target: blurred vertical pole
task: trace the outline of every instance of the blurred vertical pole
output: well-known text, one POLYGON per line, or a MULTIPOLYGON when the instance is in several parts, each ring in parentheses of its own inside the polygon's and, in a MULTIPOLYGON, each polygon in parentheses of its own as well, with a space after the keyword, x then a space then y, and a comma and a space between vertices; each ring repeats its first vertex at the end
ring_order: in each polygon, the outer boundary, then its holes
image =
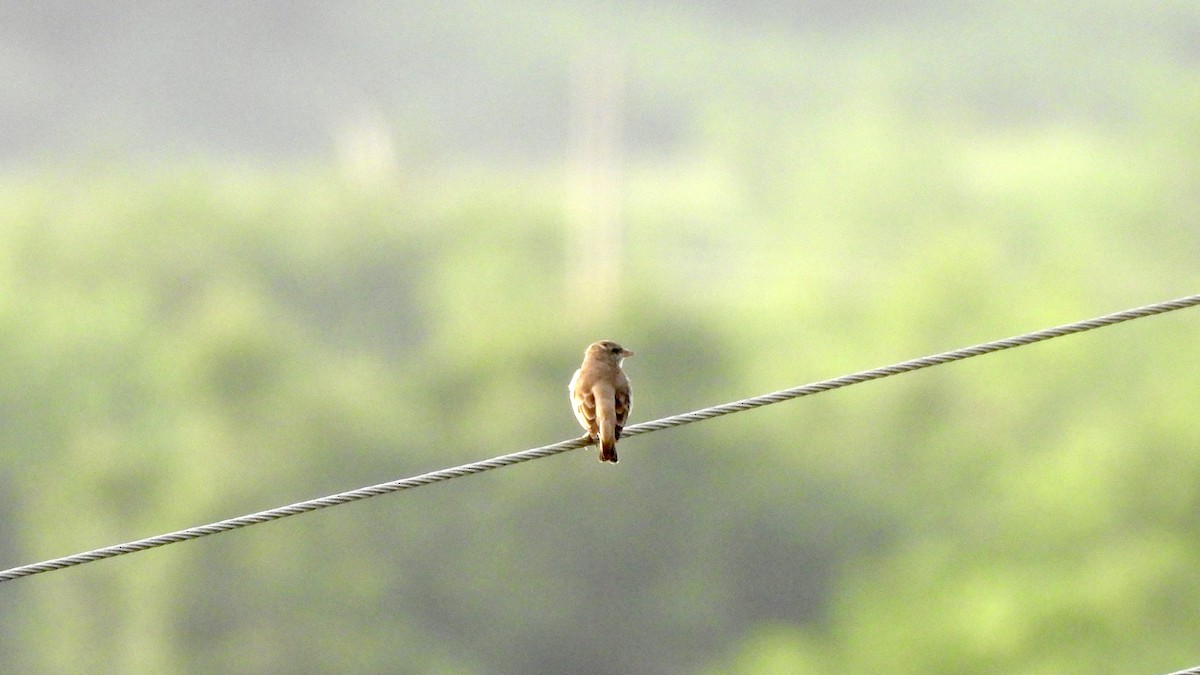
POLYGON ((567 212, 573 237, 568 254, 566 288, 574 305, 573 311, 582 324, 605 321, 611 316, 621 294, 620 278, 623 241, 620 210, 621 192, 623 61, 618 50, 610 45, 597 44, 589 47, 575 62, 571 76, 571 106, 570 110, 571 152, 567 185, 568 195, 567 212))

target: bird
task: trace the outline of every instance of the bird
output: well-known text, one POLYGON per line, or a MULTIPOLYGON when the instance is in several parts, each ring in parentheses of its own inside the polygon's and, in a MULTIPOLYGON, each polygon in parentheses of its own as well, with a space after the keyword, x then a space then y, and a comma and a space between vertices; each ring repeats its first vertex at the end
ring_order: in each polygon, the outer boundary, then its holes
POLYGON ((590 438, 600 446, 600 462, 618 463, 616 444, 626 423, 631 407, 631 392, 629 380, 621 368, 623 359, 634 354, 612 340, 601 340, 587 347, 581 367, 575 373, 568 387, 575 416, 590 438))

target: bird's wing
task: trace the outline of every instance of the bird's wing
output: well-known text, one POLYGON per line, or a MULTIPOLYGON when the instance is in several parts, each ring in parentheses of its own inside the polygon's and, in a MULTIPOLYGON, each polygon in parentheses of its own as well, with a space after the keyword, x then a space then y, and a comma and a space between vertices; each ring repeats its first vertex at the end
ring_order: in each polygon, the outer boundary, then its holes
POLYGON ((569 391, 575 415, 581 426, 591 435, 596 435, 597 431, 596 422, 596 406, 595 397, 590 388, 583 389, 581 381, 582 370, 577 370, 569 386, 569 391))
POLYGON ((632 405, 631 390, 627 377, 615 391, 615 408, 616 418, 615 423, 618 439, 620 436, 621 431, 626 424, 632 405))

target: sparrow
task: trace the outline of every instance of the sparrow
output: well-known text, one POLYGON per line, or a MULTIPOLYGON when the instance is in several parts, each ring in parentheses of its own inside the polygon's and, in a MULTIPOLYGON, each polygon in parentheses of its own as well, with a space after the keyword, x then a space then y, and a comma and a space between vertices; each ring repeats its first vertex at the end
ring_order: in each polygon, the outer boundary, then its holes
POLYGON ((599 460, 603 462, 618 463, 616 444, 626 423, 631 406, 631 393, 629 380, 620 368, 624 357, 632 356, 633 352, 610 340, 604 340, 592 344, 587 348, 582 365, 575 373, 568 388, 575 415, 581 425, 588 434, 600 447, 599 460))

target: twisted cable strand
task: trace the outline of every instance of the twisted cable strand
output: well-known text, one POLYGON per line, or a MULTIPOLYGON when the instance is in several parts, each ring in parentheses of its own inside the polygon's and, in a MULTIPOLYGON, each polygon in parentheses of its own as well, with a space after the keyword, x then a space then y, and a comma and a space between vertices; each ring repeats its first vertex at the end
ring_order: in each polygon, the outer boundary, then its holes
POLYGON ((463 465, 300 502, 238 517, 55 559, 22 566, 0 572, 0 582, 37 574, 198 538, 381 495, 430 484, 557 454, 591 444, 589 437, 574 439, 463 465))
POLYGON ((1200 303, 1200 295, 1194 295, 1051 328, 914 359, 886 366, 813 383, 627 427, 622 431, 622 438, 664 429, 746 410, 864 382, 952 362, 1107 326, 1122 322, 1195 306, 1200 303))
MULTIPOLYGON (((523 451, 314 499, 156 536, 17 567, 0 572, 0 582, 6 581, 198 538, 381 495, 483 472, 553 455, 594 444, 587 436, 523 451)), ((1198 294, 1030 333, 906 361, 890 365, 626 427, 622 433, 622 438, 663 430, 813 394, 1042 341, 1193 306, 1200 304, 1198 294)))

